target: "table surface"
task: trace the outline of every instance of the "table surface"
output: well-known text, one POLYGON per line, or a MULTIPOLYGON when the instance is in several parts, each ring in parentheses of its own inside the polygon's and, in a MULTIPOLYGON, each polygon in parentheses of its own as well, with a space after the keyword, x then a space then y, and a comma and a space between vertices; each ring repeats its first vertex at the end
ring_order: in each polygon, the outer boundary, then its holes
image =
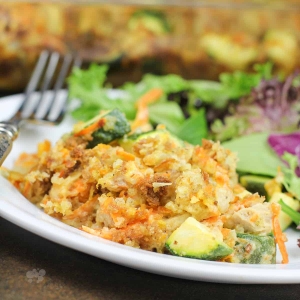
POLYGON ((300 285, 247 285, 221 284, 191 281, 161 276, 140 271, 117 265, 62 246, 35 235, 7 221, 0 217, 0 299, 10 299, 15 300, 22 299, 80 299, 103 299, 107 300, 114 299, 144 299, 148 300, 163 299, 213 299, 240 300, 255 299, 259 300, 290 299, 299 299, 300 285), (45 270, 45 274, 40 282, 33 281, 30 283, 26 273, 35 270, 45 270))

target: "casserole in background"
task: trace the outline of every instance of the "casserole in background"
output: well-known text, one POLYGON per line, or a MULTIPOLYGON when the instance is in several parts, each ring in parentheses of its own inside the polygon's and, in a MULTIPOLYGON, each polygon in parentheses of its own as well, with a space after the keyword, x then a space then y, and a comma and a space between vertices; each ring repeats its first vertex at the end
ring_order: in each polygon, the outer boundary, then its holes
POLYGON ((0 89, 8 91, 22 90, 27 82, 39 52, 45 48, 54 49, 62 53, 71 52, 78 53, 87 65, 91 62, 106 63, 110 65, 108 80, 117 86, 128 80, 137 81, 147 72, 158 74, 176 73, 188 79, 217 79, 220 72, 238 70, 251 70, 254 64, 269 60, 273 62, 277 73, 286 74, 300 66, 300 5, 295 1, 233 1, 229 3, 224 1, 151 1, 132 1, 122 1, 36 1, 28 2, 24 1, 0 2, 0 89))

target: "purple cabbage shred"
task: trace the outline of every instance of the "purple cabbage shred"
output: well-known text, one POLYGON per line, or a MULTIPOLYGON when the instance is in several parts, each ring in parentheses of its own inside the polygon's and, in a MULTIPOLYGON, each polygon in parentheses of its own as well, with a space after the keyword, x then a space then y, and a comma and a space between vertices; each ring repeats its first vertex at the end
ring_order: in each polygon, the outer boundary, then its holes
MULTIPOLYGON (((300 166, 300 132, 292 132, 294 133, 286 134, 271 134, 268 138, 268 143, 277 154, 280 158, 285 153, 283 152, 287 152, 296 156, 297 156, 298 160, 298 165, 299 167, 300 166)), ((298 177, 300 177, 300 169, 298 167, 296 171, 298 177)))
POLYGON ((295 79, 300 74, 296 72, 287 77, 285 81, 281 81, 277 78, 269 79, 270 80, 263 79, 257 87, 253 88, 249 96, 242 98, 236 109, 236 115, 241 116, 248 118, 249 126, 245 133, 247 134, 255 132, 268 131, 282 131, 289 132, 297 130, 299 126, 300 117, 299 113, 300 95, 300 86, 295 86, 293 83, 295 79))

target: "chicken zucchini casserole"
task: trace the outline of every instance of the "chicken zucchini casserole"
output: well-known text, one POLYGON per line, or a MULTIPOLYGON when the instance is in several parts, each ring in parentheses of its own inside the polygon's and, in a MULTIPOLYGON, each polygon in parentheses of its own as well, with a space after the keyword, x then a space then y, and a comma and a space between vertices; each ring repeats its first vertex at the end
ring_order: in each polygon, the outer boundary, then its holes
POLYGON ((20 90, 24 89, 38 57, 42 49, 56 50, 62 54, 72 53, 81 57, 88 65, 92 62, 110 64, 109 81, 115 86, 120 86, 126 81, 138 82, 145 73, 166 74, 175 73, 187 79, 202 79, 217 80, 221 73, 237 70, 252 71, 255 64, 272 61, 276 73, 287 75, 300 67, 300 21, 300 7, 292 0, 229 1, 225 0, 205 1, 200 5, 200 1, 187 1, 196 5, 190 6, 183 1, 178 5, 172 5, 172 1, 156 1, 151 5, 146 5, 147 1, 113 1, 49 1, 14 1, 0 1, 0 27, 1 31, 0 48, 0 90, 20 90))
POLYGON ((43 209, 45 213, 67 224, 96 236, 129 246, 151 251, 199 259, 238 263, 261 264, 274 264, 277 244, 283 256, 283 262, 288 262, 284 244, 286 236, 280 231, 278 216, 280 209, 279 204, 266 202, 264 198, 257 194, 252 194, 238 184, 236 169, 237 156, 218 143, 203 139, 202 146, 194 146, 178 139, 168 132, 162 124, 154 130, 133 132, 137 124, 130 124, 121 112, 116 109, 101 114, 87 123, 79 123, 74 126, 73 131, 62 136, 52 148, 48 140, 40 143, 36 154, 23 153, 16 162, 14 170, 6 170, 2 172, 26 198, 43 209))

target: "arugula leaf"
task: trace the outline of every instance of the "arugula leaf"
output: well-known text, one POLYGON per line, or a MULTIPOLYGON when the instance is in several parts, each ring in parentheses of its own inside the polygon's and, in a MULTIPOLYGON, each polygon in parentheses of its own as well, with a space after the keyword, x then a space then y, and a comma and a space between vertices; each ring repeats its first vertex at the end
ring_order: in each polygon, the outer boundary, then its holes
POLYGON ((283 166, 282 171, 284 175, 283 180, 283 184, 287 191, 291 193, 294 197, 300 200, 300 177, 297 176, 296 171, 296 170, 298 166, 298 157, 295 155, 285 152, 282 158, 288 163, 289 167, 289 168, 284 167, 283 166))
POLYGON ((179 138, 188 142, 195 145, 200 144, 202 143, 202 139, 207 137, 207 135, 208 131, 206 118, 205 113, 205 109, 200 109, 199 111, 183 123, 181 127, 179 129, 177 133, 177 135, 179 138))

